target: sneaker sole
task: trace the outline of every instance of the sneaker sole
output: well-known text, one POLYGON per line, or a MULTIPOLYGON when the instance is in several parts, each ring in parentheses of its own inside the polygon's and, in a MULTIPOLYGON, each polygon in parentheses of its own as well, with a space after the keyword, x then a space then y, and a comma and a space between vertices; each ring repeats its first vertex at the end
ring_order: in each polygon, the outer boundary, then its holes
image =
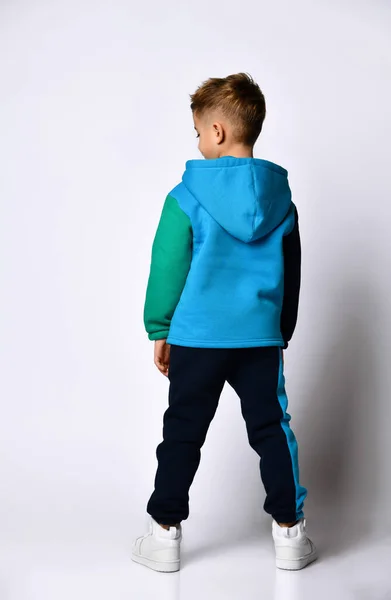
POLYGON ((137 563, 147 567, 155 571, 165 573, 169 573, 176 572, 180 570, 180 560, 171 562, 162 562, 154 561, 150 559, 134 553, 132 553, 132 560, 137 563))
POLYGON ((305 557, 291 560, 287 559, 276 559, 276 565, 278 569, 294 571, 303 569, 304 568, 313 562, 318 558, 317 552, 315 549, 312 553, 305 557))

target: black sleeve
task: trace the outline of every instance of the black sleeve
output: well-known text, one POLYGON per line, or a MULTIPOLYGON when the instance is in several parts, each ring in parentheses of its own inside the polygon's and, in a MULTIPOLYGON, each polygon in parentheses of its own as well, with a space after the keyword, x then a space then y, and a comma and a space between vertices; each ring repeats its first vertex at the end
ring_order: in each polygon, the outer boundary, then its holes
POLYGON ((292 232, 283 238, 284 272, 284 294, 282 311, 281 316, 281 332, 285 343, 284 348, 287 348, 295 329, 297 320, 301 277, 301 247, 299 230, 298 213, 295 208, 295 223, 292 232))

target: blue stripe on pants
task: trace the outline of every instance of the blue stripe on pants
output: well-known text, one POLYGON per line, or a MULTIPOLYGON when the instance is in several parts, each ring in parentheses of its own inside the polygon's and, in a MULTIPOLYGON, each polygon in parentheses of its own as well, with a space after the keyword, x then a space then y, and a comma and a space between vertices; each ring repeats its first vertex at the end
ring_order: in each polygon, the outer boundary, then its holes
POLYGON ((282 356, 282 351, 281 349, 280 358, 277 395, 283 414, 281 421, 282 427, 286 436, 291 457, 296 491, 296 518, 299 519, 304 516, 303 509, 304 505, 304 501, 307 495, 307 491, 299 482, 299 474, 298 447, 297 442, 293 432, 290 427, 289 423, 291 419, 290 415, 287 411, 288 401, 285 389, 285 381, 282 356))

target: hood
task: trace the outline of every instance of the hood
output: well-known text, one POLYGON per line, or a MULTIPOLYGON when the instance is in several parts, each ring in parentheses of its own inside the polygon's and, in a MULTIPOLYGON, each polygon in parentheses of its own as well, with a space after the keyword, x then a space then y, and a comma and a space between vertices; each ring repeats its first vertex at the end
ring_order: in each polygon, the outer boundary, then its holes
POLYGON ((186 169, 182 180, 184 185, 215 221, 230 234, 241 241, 248 243, 259 239, 267 235, 283 221, 291 207, 291 194, 285 169, 269 161, 251 158, 245 158, 224 157, 219 159, 209 160, 191 160, 186 163, 186 169))

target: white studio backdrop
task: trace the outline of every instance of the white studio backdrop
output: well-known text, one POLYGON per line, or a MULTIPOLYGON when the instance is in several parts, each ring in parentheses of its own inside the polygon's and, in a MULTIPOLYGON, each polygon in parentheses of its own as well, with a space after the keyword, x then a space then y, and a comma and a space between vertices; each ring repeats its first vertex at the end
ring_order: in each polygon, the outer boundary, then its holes
MULTIPOLYGON (((243 1, 138 3, 121 1, 1 1, 0 6, 0 377, 1 414, 0 425, 0 527, 2 544, 64 544, 78 542, 126 546, 143 529, 145 509, 156 470, 155 448, 161 439, 162 417, 167 404, 167 381, 153 368, 152 347, 143 330, 142 315, 152 240, 166 193, 179 182, 186 159, 199 157, 189 106, 189 96, 205 78, 249 71, 265 92, 268 114, 255 154, 286 166, 300 217, 303 251, 303 279, 299 325, 285 360, 292 425, 299 440, 302 481, 309 489, 307 511, 314 527, 337 536, 346 524, 359 520, 362 535, 391 530, 390 503, 391 341, 391 185, 389 176, 391 123, 390 54, 390 4, 378 1, 243 1)), ((234 531, 249 534, 258 526, 270 527, 262 511, 264 495, 258 476, 258 458, 249 447, 237 397, 226 388, 203 450, 202 462, 191 493, 192 522, 204 527, 229 521, 234 531)))

